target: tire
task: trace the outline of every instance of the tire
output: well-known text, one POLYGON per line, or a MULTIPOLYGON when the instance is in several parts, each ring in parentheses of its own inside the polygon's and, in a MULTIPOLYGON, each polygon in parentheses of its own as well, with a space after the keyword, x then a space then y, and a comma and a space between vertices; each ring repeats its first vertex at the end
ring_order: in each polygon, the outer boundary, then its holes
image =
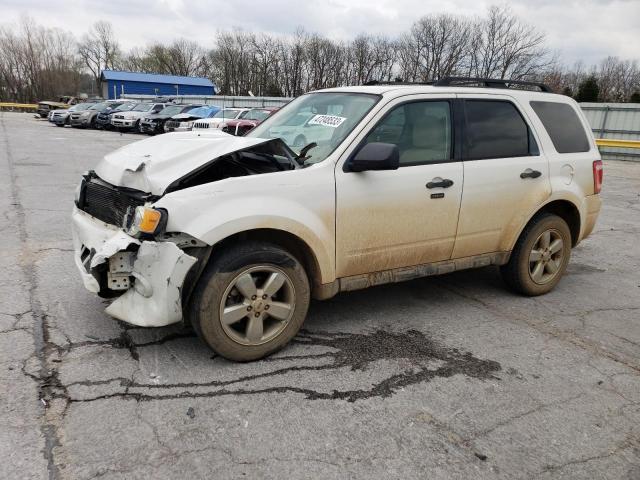
POLYGON ((64 124, 56 123, 55 125, 58 127, 63 127, 66 125, 64 124))
POLYGON ((230 360, 244 362, 260 359, 281 349, 297 334, 305 319, 310 301, 310 290, 308 277, 303 267, 295 257, 279 247, 265 242, 246 242, 223 251, 220 255, 211 259, 192 294, 189 315, 192 324, 199 337, 218 354, 230 360), (226 310, 227 321, 223 322, 226 310))
POLYGON ((572 241, 570 230, 567 224, 560 216, 545 213, 533 218, 521 234, 512 252, 509 262, 501 268, 502 278, 509 288, 518 293, 529 296, 535 296, 547 293, 555 287, 562 277, 567 267, 570 258, 572 241))
POLYGON ((134 124, 133 130, 137 133, 143 133, 141 129, 140 119, 134 124))

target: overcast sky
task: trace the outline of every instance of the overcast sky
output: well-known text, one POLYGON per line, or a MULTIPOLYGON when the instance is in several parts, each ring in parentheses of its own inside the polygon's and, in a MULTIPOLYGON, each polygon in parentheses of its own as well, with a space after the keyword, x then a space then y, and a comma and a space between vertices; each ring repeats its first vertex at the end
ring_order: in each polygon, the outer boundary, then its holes
MULTIPOLYGON (((320 33, 332 38, 349 39, 362 32, 394 35, 407 30, 416 19, 424 15, 443 12, 472 15, 481 15, 487 6, 499 2, 471 0, 231 0, 63 0, 56 2, 49 0, 0 0, 0 23, 14 23, 24 14, 31 16, 39 23, 62 28, 79 36, 96 20, 106 20, 111 22, 124 49, 157 41, 165 42, 181 36, 193 39, 206 46, 210 46, 216 30, 237 27, 245 30, 287 34, 302 26, 308 31, 320 33)), ((508 3, 516 14, 546 33, 548 46, 558 52, 562 61, 570 65, 582 58, 587 64, 596 63, 610 54, 628 59, 640 59, 640 0, 513 0, 508 3)))

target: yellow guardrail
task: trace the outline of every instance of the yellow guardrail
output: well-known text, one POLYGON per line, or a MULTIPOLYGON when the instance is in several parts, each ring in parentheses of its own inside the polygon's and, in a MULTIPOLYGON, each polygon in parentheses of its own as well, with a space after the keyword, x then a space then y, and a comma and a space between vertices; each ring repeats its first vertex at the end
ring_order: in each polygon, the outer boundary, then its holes
POLYGON ((33 109, 37 109, 39 105, 35 104, 34 104, 12 103, 8 102, 0 102, 0 108, 14 108, 33 109))
POLYGON ((596 144, 600 147, 605 147, 628 148, 635 148, 640 149, 640 141, 632 140, 608 139, 596 139, 596 144))

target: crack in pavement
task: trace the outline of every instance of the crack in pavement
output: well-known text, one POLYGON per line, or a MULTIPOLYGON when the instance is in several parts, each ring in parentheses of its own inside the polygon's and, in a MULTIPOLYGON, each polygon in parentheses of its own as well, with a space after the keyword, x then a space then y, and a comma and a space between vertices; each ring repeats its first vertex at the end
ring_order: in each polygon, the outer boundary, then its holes
MULTIPOLYGON (((534 322, 520 315, 512 313, 507 314, 503 312, 498 308, 470 294, 461 291, 449 282, 445 281, 441 282, 442 287, 453 294, 479 305, 493 314, 511 323, 518 325, 524 324, 538 332, 572 344, 577 347, 589 352, 596 353, 600 356, 611 360, 640 373, 640 366, 627 361, 617 355, 602 348, 597 342, 586 339, 570 331, 565 331, 542 322, 534 322)), ((637 310, 637 307, 623 308, 602 309, 605 310, 637 310)), ((588 310, 584 313, 573 314, 580 318, 583 315, 587 315, 593 311, 588 310)), ((593 312, 599 311, 594 309, 593 312)))
MULTIPOLYGON (((332 351, 319 354, 273 357, 264 361, 265 363, 277 361, 325 358, 333 361, 320 365, 293 365, 267 372, 222 381, 171 383, 167 384, 141 383, 122 377, 94 382, 90 380, 70 383, 65 387, 102 385, 118 382, 126 390, 83 399, 67 397, 69 402, 88 402, 113 398, 133 399, 137 401, 164 400, 183 398, 213 397, 227 395, 245 395, 292 392, 301 394, 310 400, 344 400, 351 402, 376 397, 390 397, 402 388, 430 381, 438 377, 445 378, 460 374, 477 379, 500 379, 494 374, 502 369, 496 361, 478 359, 469 352, 462 352, 457 349, 440 346, 420 332, 415 330, 399 333, 378 330, 370 334, 317 332, 301 331, 293 342, 305 345, 326 347, 332 351), (283 376, 291 372, 310 371, 324 371, 349 368, 353 371, 363 370, 379 360, 407 360, 410 366, 402 372, 392 375, 372 385, 371 389, 335 390, 329 393, 293 386, 283 386, 249 389, 245 388, 231 389, 223 388, 270 377, 283 376), (149 391, 179 389, 184 391, 173 393, 154 393, 131 391, 135 389, 141 389, 149 391), (197 392, 188 390, 203 387, 215 388, 219 390, 197 392), (440 362, 438 367, 428 366, 434 362, 440 362)), ((143 345, 155 345, 184 336, 173 334, 167 337, 143 345)), ((89 342, 90 345, 100 345, 104 342, 89 342)), ((115 348, 126 348, 117 343, 115 348)))
MULTIPOLYGON (((46 315, 36 296, 35 292, 37 285, 35 264, 31 262, 20 262, 19 265, 28 284, 28 294, 30 310, 33 321, 33 335, 37 358, 39 362, 39 375, 36 377, 29 375, 28 376, 38 382, 40 399, 42 399, 53 392, 52 387, 58 388, 57 371, 49 369, 47 359, 48 351, 50 347, 46 321, 46 315)), ((25 210, 20 201, 20 197, 12 151, 9 145, 9 137, 4 120, 4 116, 0 115, 0 129, 3 135, 7 139, 5 151, 11 186, 10 191, 11 204, 17 221, 14 223, 22 249, 28 250, 28 235, 26 225, 25 210)), ((54 459, 53 449, 61 444, 59 438, 56 424, 53 419, 48 416, 45 408, 41 430, 45 443, 43 452, 47 465, 49 480, 59 479, 59 472, 54 459)))

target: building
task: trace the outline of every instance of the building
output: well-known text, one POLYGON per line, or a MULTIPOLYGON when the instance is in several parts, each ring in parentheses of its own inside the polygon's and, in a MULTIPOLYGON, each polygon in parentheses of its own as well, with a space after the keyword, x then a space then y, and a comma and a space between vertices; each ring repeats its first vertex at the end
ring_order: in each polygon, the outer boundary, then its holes
POLYGON ((104 99, 115 99, 125 94, 140 94, 161 96, 172 95, 214 95, 216 91, 214 84, 206 78, 130 72, 105 70, 101 74, 101 91, 104 99))

